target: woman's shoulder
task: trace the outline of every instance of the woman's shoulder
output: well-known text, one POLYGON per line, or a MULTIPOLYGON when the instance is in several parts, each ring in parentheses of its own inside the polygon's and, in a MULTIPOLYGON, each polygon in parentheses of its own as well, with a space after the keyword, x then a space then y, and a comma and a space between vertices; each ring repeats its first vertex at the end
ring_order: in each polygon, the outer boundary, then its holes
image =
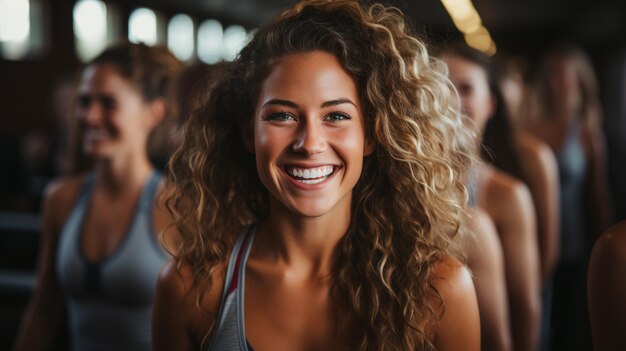
POLYGON ((43 219, 48 223, 52 223, 57 226, 61 226, 65 221, 69 215, 77 200, 81 190, 88 176, 82 173, 81 175, 76 175, 61 177, 50 182, 46 187, 44 197, 43 209, 45 218, 43 219))
POLYGON ((176 300, 183 301, 193 298, 193 305, 196 305, 196 298, 200 296, 203 297, 199 304, 211 312, 217 312, 219 309, 219 302, 223 288, 224 279, 226 268, 226 262, 218 264, 211 275, 211 282, 208 288, 203 295, 197 284, 196 273, 191 265, 184 262, 178 264, 175 260, 171 260, 165 264, 160 273, 158 280, 159 287, 170 296, 176 300))
POLYGON ((605 232, 598 240, 594 246, 589 263, 589 271, 587 284, 589 299, 589 310, 595 348, 602 350, 615 350, 622 349, 626 341, 623 331, 623 326, 626 322, 624 311, 626 311, 626 305, 624 297, 626 293, 626 276, 622 268, 626 263, 626 221, 622 221, 605 232))
POLYGON ((77 175, 65 176, 53 180, 46 186, 45 193, 46 198, 55 201, 70 201, 76 197, 82 188, 87 178, 87 174, 81 174, 77 175))
POLYGON ((485 182, 485 188, 481 195, 479 204, 484 207, 495 223, 498 228, 511 225, 516 226, 522 221, 527 220, 533 216, 534 210, 531 192, 528 186, 521 181, 499 170, 493 170, 485 182))
POLYGON ((528 187, 520 180, 502 171, 493 168, 493 171, 489 174, 486 182, 487 186, 486 193, 487 191, 487 201, 495 203, 508 203, 522 201, 526 198, 530 198, 528 187))
POLYGON ((441 314, 436 333, 434 343, 438 350, 456 350, 460 349, 471 350, 480 350, 480 324, 477 299, 472 279, 468 269, 457 259, 451 256, 447 256, 435 264, 430 281, 437 291, 443 304, 439 310, 441 314))
POLYGON ((458 259, 452 256, 446 256, 435 263, 429 281, 436 290, 444 305, 443 314, 444 320, 446 317, 446 313, 457 313, 450 310, 451 306, 464 306, 464 308, 471 307, 476 303, 476 297, 472 278, 468 268, 458 259))
POLYGON ((492 262, 491 258, 501 256, 500 241, 493 221, 486 211, 477 207, 468 209, 468 220, 467 225, 469 230, 461 233, 461 242, 467 256, 467 265, 473 268, 479 262, 492 262))
POLYGON ((521 160, 523 169, 528 182, 531 183, 547 179, 556 179, 558 176, 558 167, 556 157, 548 144, 540 139, 527 132, 522 131, 519 134, 518 140, 521 160))
POLYGON ((207 289, 203 290, 198 284, 196 277, 197 273, 190 264, 183 262, 177 264, 175 260, 170 260, 161 270, 157 284, 157 298, 155 302, 155 309, 162 315, 168 315, 170 321, 182 324, 187 332, 199 346, 212 328, 219 311, 226 267, 226 263, 217 264, 211 275, 211 282, 207 289))
POLYGON ((609 263, 614 262, 621 262, 626 263, 626 220, 615 225, 606 231, 598 240, 595 245, 592 253, 591 260, 595 262, 605 262, 609 263))
POLYGON ((546 159, 550 160, 554 160, 554 155, 549 145, 544 141, 530 133, 525 131, 520 131, 517 138, 519 147, 520 153, 522 157, 534 161, 535 164, 539 164, 544 163, 546 159))
POLYGON ((473 285, 471 277, 467 268, 460 260, 452 256, 446 256, 433 265, 433 270, 430 281, 436 287, 444 298, 448 294, 463 293, 463 291, 473 291, 473 285))

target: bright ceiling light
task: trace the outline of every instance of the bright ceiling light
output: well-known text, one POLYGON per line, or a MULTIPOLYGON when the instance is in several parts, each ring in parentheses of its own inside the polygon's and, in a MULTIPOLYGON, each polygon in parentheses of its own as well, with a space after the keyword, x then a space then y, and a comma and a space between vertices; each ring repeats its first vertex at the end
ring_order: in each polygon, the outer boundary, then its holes
POLYGON ((495 54, 496 50, 496 46, 488 31, 483 25, 480 16, 470 0, 440 0, 447 11, 458 30, 464 34, 464 39, 468 45, 489 55, 495 54))

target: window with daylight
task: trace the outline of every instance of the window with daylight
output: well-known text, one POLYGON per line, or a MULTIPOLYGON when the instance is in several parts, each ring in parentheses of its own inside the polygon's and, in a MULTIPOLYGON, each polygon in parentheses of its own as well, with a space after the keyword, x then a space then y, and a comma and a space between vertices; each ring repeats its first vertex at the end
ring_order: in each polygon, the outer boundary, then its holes
POLYGON ((205 20, 200 26, 198 30, 197 44, 198 56, 200 60, 208 64, 216 63, 222 60, 224 42, 223 38, 224 34, 222 24, 215 20, 205 20))
POLYGON ((194 52, 194 24, 192 19, 188 16, 184 14, 178 14, 171 18, 168 25, 167 32, 167 43, 168 47, 177 58, 183 61, 189 61, 192 59, 194 52))
POLYGON ((158 36, 157 15, 153 10, 146 8, 138 8, 132 12, 129 18, 129 29, 128 37, 131 42, 136 43, 143 43, 147 45, 155 45, 158 41, 158 36))
POLYGON ((116 11, 102 1, 98 0, 81 0, 75 3, 73 11, 73 22, 76 51, 80 60, 84 62, 89 61, 105 49, 109 45, 113 43, 117 38, 115 34, 114 22, 116 11))
POLYGON ((40 0, 0 0, 0 57, 10 60, 20 60, 28 57, 37 55, 43 51, 45 39, 43 33, 44 16, 43 5, 40 0))
POLYGON ((234 60, 237 56, 242 48, 247 44, 248 40, 248 35, 243 27, 238 25, 230 25, 224 32, 223 38, 224 44, 223 58, 228 61, 234 60))

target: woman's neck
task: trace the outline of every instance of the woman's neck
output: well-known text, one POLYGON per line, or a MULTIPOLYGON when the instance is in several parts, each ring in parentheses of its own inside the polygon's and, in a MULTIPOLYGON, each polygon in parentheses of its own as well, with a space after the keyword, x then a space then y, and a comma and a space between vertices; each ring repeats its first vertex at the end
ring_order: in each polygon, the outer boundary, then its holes
POLYGON ((562 121, 569 121, 580 109, 580 98, 577 96, 564 96, 564 97, 553 100, 551 111, 554 119, 562 121))
POLYGON ((141 188, 151 172, 153 168, 146 156, 140 157, 110 158, 97 160, 95 166, 96 180, 99 187, 113 195, 123 194, 132 189, 141 188))
POLYGON ((270 216, 260 224, 257 230, 257 238, 253 253, 257 258, 273 262, 282 266, 288 271, 297 271, 297 275, 301 277, 323 277, 329 275, 337 258, 340 243, 348 231, 350 223, 350 208, 336 209, 322 216, 314 218, 305 218, 293 214, 286 210, 281 211, 273 206, 270 216))

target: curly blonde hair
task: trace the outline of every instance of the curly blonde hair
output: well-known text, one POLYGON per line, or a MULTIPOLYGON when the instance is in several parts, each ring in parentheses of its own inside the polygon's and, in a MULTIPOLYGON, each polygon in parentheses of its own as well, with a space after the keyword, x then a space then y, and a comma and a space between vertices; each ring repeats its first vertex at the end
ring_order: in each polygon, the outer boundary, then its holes
POLYGON ((318 50, 332 53, 357 83, 365 117, 366 137, 377 145, 374 154, 365 158, 361 177, 353 191, 351 225, 341 243, 339 258, 333 272, 333 295, 342 313, 341 326, 357 331, 360 350, 430 350, 435 348, 429 340, 443 309, 441 298, 430 282, 435 263, 451 253, 450 243, 464 221, 467 194, 463 184, 469 160, 470 135, 463 128, 458 99, 441 63, 430 57, 425 44, 410 33, 399 10, 375 4, 365 9, 355 1, 310 0, 301 2, 258 31, 210 94, 204 105, 187 123, 183 142, 170 161, 167 176, 171 185, 166 204, 178 217, 176 224, 182 238, 176 261, 191 266, 195 286, 201 294, 207 289, 218 264, 225 261, 241 229, 268 216, 268 194, 257 174, 254 155, 246 151, 241 134, 251 127, 261 85, 276 60, 287 55, 318 50))

